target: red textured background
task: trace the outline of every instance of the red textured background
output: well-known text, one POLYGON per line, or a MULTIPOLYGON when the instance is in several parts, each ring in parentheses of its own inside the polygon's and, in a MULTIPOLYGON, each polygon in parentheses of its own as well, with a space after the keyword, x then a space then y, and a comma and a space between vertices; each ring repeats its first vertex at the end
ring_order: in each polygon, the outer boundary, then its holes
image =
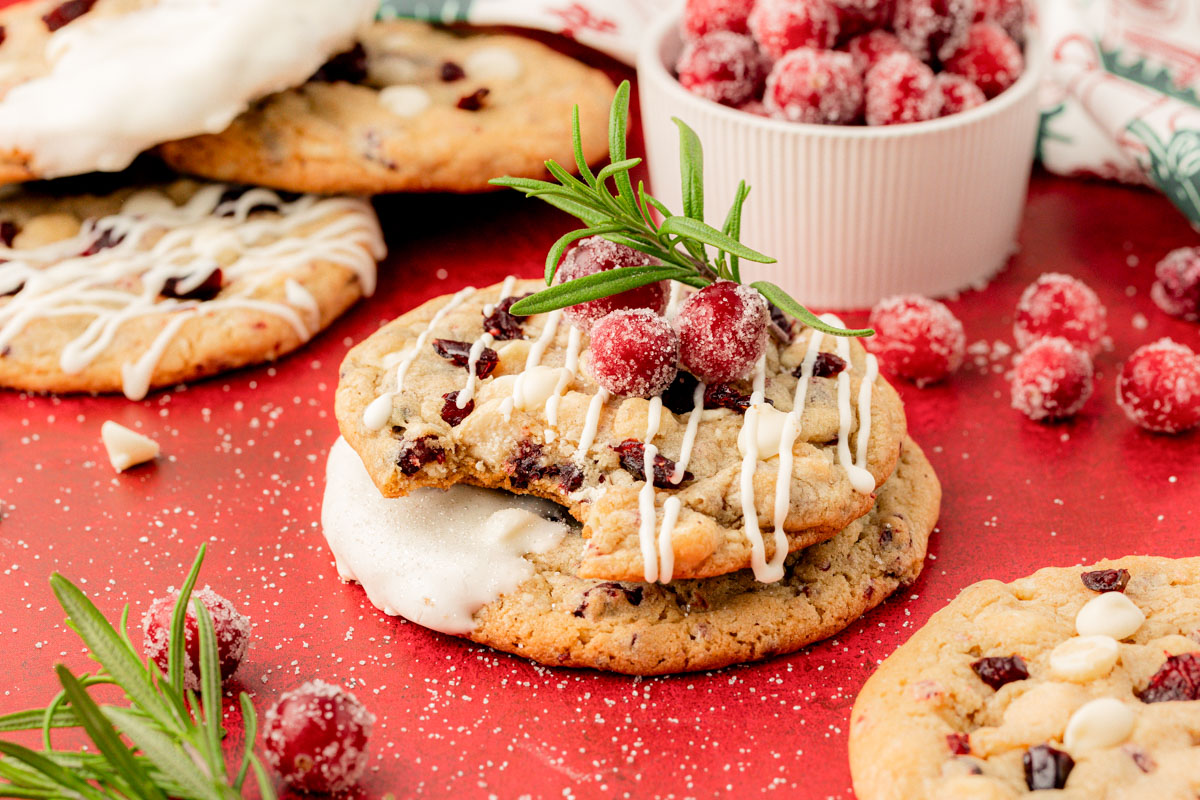
POLYGON ((847 718, 854 696, 874 666, 965 585, 983 578, 1013 579, 1044 565, 1064 565, 1131 553, 1198 555, 1200 435, 1167 438, 1146 434, 1128 424, 1112 399, 1113 378, 1122 358, 1140 344, 1168 334, 1200 350, 1200 328, 1165 318, 1147 297, 1154 264, 1168 249, 1200 241, 1165 200, 1150 192, 1036 175, 1017 258, 985 291, 969 293, 951 304, 966 326, 968 342, 1011 341, 1011 312, 1023 286, 1049 269, 1078 275, 1095 287, 1109 308, 1114 350, 1099 357, 1097 394, 1075 422, 1041 426, 1008 409, 1005 359, 968 364, 948 385, 922 390, 901 384, 912 434, 925 448, 945 484, 945 502, 926 571, 916 584, 836 638, 792 656, 718 672, 642 680, 583 671, 546 669, 384 616, 371 607, 358 587, 340 584, 318 528, 325 453, 336 434, 332 403, 338 364, 348 347, 393 317, 438 294, 500 280, 508 273, 537 276, 547 248, 573 222, 542 204, 509 194, 474 197, 395 197, 378 202, 391 250, 376 293, 307 347, 279 363, 152 395, 139 404, 112 397, 45 398, 0 391, 0 649, 9 678, 0 690, 0 714, 44 704, 54 691, 53 663, 88 668, 77 638, 65 632, 46 578, 55 569, 78 581, 107 614, 129 601, 137 619, 154 594, 179 583, 200 543, 210 543, 203 579, 252 615, 253 645, 233 687, 249 690, 261 711, 281 692, 313 676, 349 684, 379 717, 361 796, 491 797, 711 797, 727 793, 814 798, 852 798, 846 755, 847 718), (159 439, 165 455, 155 464, 115 476, 105 459, 98 428, 108 418, 159 439))

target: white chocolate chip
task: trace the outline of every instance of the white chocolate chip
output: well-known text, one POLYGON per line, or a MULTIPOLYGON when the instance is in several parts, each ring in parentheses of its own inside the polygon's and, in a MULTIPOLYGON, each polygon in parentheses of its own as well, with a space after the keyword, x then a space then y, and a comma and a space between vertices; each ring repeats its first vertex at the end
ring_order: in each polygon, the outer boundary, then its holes
POLYGON ((562 375, 566 372, 565 368, 556 368, 543 365, 537 365, 525 371, 520 379, 520 389, 518 398, 518 392, 514 391, 514 404, 523 410, 528 410, 541 407, 554 392, 562 375))
POLYGON ((501 47, 491 46, 478 49, 471 53, 466 59, 463 65, 465 74, 474 80, 501 81, 513 81, 520 77, 522 70, 521 62, 511 50, 501 47))
MULTIPOLYGON (((756 406, 757 420, 757 457, 762 461, 778 455, 781 435, 783 427, 787 414, 776 409, 772 406, 764 403, 756 406)), ((745 455, 749 446, 748 430, 749 426, 743 424, 738 439, 738 447, 740 452, 745 455)))
POLYGON ((101 437, 111 464, 116 471, 120 472, 133 466, 152 460, 157 457, 160 451, 159 445, 155 440, 127 428, 113 421, 109 420, 104 422, 101 428, 101 437))
POLYGON ((369 71, 370 80, 374 85, 389 86, 404 84, 411 84, 417 81, 420 73, 416 63, 407 58, 393 55, 386 55, 370 62, 369 71))
POLYGON ((24 223, 14 239, 13 244, 14 249, 32 249, 71 238, 79 234, 81 227, 80 220, 70 213, 49 213, 36 216, 24 223))
POLYGON ((1113 637, 1105 635, 1089 635, 1075 637, 1064 641, 1051 652, 1049 658, 1052 673, 1059 678, 1076 682, 1085 682, 1101 678, 1109 674, 1119 659, 1119 644, 1113 637))
POLYGON ((1125 741, 1133 730, 1135 723, 1134 713, 1126 704, 1114 698, 1100 698, 1086 703, 1075 712, 1068 723, 1064 736, 1064 744, 1070 753, 1075 754, 1091 750, 1112 747, 1125 741))
POLYGON ((379 92, 379 101, 388 111, 397 116, 408 118, 414 117, 427 109, 431 105, 432 101, 427 91, 421 87, 408 85, 387 86, 379 92))
POLYGON ((1145 615, 1125 594, 1118 592, 1106 592, 1092 599, 1081 608, 1076 618, 1076 630, 1081 636, 1106 635, 1118 640, 1130 637, 1141 627, 1145 620, 1145 615))
POLYGON ((171 199, 161 192, 153 189, 138 190, 128 197, 122 205, 121 212, 126 214, 139 215, 147 215, 172 211, 177 207, 171 199))

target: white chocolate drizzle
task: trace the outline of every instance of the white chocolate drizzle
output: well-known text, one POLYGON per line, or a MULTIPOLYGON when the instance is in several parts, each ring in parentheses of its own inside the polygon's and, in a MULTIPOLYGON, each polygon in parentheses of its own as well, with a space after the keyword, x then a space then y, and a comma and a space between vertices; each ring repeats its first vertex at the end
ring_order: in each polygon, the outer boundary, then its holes
POLYGON ((657 434, 661 423, 662 396, 655 396, 650 399, 643 455, 644 483, 639 492, 639 539, 644 565, 644 580, 648 583, 657 582, 659 575, 658 555, 654 536, 654 530, 656 521, 654 475, 654 462, 658 452, 657 447, 651 442, 657 434))
MULTIPOLYGON (((459 391, 455 402, 456 408, 463 409, 473 399, 477 385, 476 368, 484 349, 490 347, 494 342, 494 337, 489 333, 485 331, 473 343, 468 355, 467 374, 463 389, 459 391)), ((501 287, 498 298, 497 304, 510 296, 516 281, 516 277, 511 275, 506 278, 501 287)), ((483 314, 485 318, 493 312, 496 304, 484 304, 483 314)))
POLYGON ((64 346, 58 363, 65 373, 79 373, 110 347, 124 323, 147 316, 171 317, 146 349, 132 361, 121 365, 123 390, 128 399, 140 400, 147 392, 159 360, 186 321, 197 314, 230 309, 251 309, 284 319, 306 342, 319 326, 319 309, 313 296, 292 278, 316 261, 331 262, 354 272, 365 296, 374 291, 376 262, 385 252, 378 221, 367 202, 358 199, 303 196, 287 203, 271 190, 252 189, 234 201, 221 201, 227 185, 215 184, 203 186, 185 204, 177 206, 165 195, 151 189, 130 196, 117 214, 85 222, 76 236, 31 249, 0 248, 0 292, 19 290, 0 309, 0 350, 9 344, 33 319, 80 315, 93 317, 83 332, 64 346), (202 284, 220 267, 226 288, 214 299, 202 301, 160 296, 165 286, 173 278, 178 293, 188 293, 202 284), (252 294, 283 277, 285 301, 257 299, 252 294), (81 255, 103 236, 116 243, 89 255, 81 255), (262 204, 278 208, 278 215, 248 215, 262 204))
POLYGON ((677 485, 682 481, 693 450, 700 422, 702 421, 704 409, 704 396, 706 388, 706 384, 700 381, 695 388, 693 394, 693 408, 686 427, 681 446, 680 458, 676 463, 675 469, 669 479, 671 483, 677 485))
POLYGON ((745 534, 751 546, 751 562, 756 581, 771 582, 781 579, 783 573, 775 574, 767 564, 765 557, 765 547, 758 519, 753 481, 758 459, 758 433, 759 415, 764 404, 765 372, 765 355, 760 357, 754 367, 752 392, 749 406, 745 411, 742 433, 738 440, 744 440, 742 445, 743 455, 740 478, 740 488, 745 534))
POLYGON ((527 357, 524 371, 516 377, 512 390, 512 394, 502 402, 499 411, 506 421, 510 420, 514 407, 525 408, 527 404, 525 395, 530 371, 539 364, 549 346, 554 341, 562 314, 562 309, 556 309, 548 314, 541 334, 531 347, 527 357))
MULTIPOLYGON (((552 427, 557 425, 559 408, 563 394, 571 384, 578 372, 578 364, 581 345, 581 332, 575 325, 569 328, 568 343, 564 366, 559 372, 559 378, 552 394, 547 398, 544 412, 548 425, 552 427)), ((546 430, 546 439, 552 442, 556 435, 553 430, 546 430)))
MULTIPOLYGON (((851 454, 849 440, 853 419, 850 394, 850 343, 847 337, 837 337, 836 353, 848 366, 838 376, 838 386, 837 399, 839 416, 838 461, 845 470, 853 488, 858 492, 864 494, 872 492, 876 488, 874 476, 865 468, 867 444, 870 428, 871 404, 871 387, 877 373, 877 364, 873 364, 874 358, 868 358, 867 370, 859 396, 859 439, 858 446, 861 464, 856 464, 851 454)), ((822 319, 832 325, 843 327, 842 320, 827 313, 822 319)))
POLYGON ((599 420, 601 412, 610 395, 606 389, 600 387, 590 400, 583 430, 581 431, 579 444, 575 454, 575 460, 580 461, 585 458, 593 443, 598 430, 599 420))

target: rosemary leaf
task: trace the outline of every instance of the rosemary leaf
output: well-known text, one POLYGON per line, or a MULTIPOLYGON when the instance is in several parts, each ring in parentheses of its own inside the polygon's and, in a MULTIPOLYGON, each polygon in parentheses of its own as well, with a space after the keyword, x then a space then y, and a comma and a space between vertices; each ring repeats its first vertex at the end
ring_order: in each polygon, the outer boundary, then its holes
MULTIPOLYGON (((105 796, 83 780, 45 756, 15 743, 0 741, 0 754, 22 763, 44 775, 60 787, 67 789, 88 800, 105 800, 105 796)), ((0 791, 4 791, 8 787, 0 787, 0 791)))
POLYGON ((221 746, 221 739, 223 735, 221 720, 222 699, 218 649, 211 614, 200 599, 193 599, 193 607, 197 622, 199 645, 201 700, 203 707, 203 728, 211 765, 224 776, 224 764, 221 746))
MULTIPOLYGON (((750 190, 748 186, 743 179, 739 184, 722 230, 724 234, 735 240, 740 240, 742 209, 750 190)), ((732 280, 740 283, 739 257, 731 253, 729 257, 729 265, 732 280)))
POLYGON ((660 233, 672 234, 713 246, 744 259, 761 263, 774 263, 775 259, 760 253, 744 245, 705 223, 684 216, 669 216, 660 225, 660 233))
POLYGON ((584 155, 578 105, 572 109, 572 136, 574 156, 577 169, 582 180, 590 186, 594 187, 597 182, 584 155))
POLYGON ((566 250, 573 242, 590 236, 616 232, 621 230, 622 226, 614 224, 581 229, 569 232, 558 239, 548 252, 545 264, 545 281, 548 286, 552 284, 560 262, 566 250))
POLYGON ((542 313, 612 295, 662 280, 686 277, 691 273, 679 267, 656 265, 619 268, 586 276, 555 285, 523 299, 512 306, 510 313, 520 316, 542 313))
POLYGON ((703 153, 701 143, 695 132, 685 123, 677 117, 671 117, 679 130, 680 142, 679 151, 683 209, 684 215, 700 222, 704 221, 703 153))
POLYGON ((838 336, 860 337, 874 335, 874 331, 870 329, 846 329, 830 325, 792 299, 789 295, 776 285, 763 281, 758 281, 749 285, 758 290, 767 300, 777 306, 786 313, 796 318, 810 327, 828 334, 838 336))
MULTIPOLYGON (((6 733, 22 731, 39 730, 43 727, 46 711, 42 708, 12 713, 0 717, 0 733, 6 733)), ((49 726, 55 728, 74 727, 80 724, 74 712, 67 708, 60 708, 50 717, 49 726)))

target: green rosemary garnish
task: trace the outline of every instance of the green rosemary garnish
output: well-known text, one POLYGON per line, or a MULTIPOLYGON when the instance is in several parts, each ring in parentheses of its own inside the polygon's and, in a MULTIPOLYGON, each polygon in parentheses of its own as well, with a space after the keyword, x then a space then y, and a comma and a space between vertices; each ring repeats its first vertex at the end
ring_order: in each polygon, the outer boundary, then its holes
MULTIPOLYGON (((494 185, 514 188, 546 202, 580 219, 587 226, 561 236, 546 255, 545 278, 548 288, 515 303, 510 310, 515 315, 537 314, 608 296, 662 280, 675 280, 698 289, 720 279, 741 283, 740 260, 772 264, 775 260, 739 242, 743 206, 750 190, 742 180, 721 231, 704 222, 703 156, 699 136, 681 120, 672 118, 679 128, 683 215, 674 215, 665 205, 647 193, 641 180, 635 192, 629 173, 642 159, 626 157, 627 126, 630 84, 624 80, 616 92, 610 113, 609 134, 610 163, 594 174, 583 155, 578 109, 573 112, 572 133, 578 178, 552 159, 545 166, 558 183, 508 176, 489 181, 494 185), (560 261, 573 241, 597 235, 657 258, 661 265, 619 268, 552 285, 560 261), (654 211, 663 218, 656 222, 654 211)), ((756 281, 749 284, 782 311, 814 329, 838 336, 870 336, 871 329, 843 329, 827 324, 771 282, 756 281)))
POLYGON ((76 586, 56 572, 49 581, 67 616, 69 626, 78 633, 101 668, 76 677, 62 664, 55 668, 63 689, 46 708, 0 716, 0 733, 42 730, 43 749, 38 751, 0 739, 0 797, 32 798, 131 799, 229 800, 240 797, 249 772, 253 770, 259 793, 266 800, 276 798, 270 777, 253 750, 257 735, 257 716, 247 694, 238 697, 246 737, 237 774, 230 777, 222 750, 221 691, 217 645, 211 615, 198 598, 193 603, 199 629, 201 696, 184 688, 184 629, 186 610, 206 551, 202 547, 182 588, 173 613, 169 635, 168 675, 164 676, 151 659, 143 660, 128 633, 129 606, 125 606, 118 627, 114 627, 76 586), (51 742, 53 729, 80 728, 90 739, 96 752, 56 750, 51 742), (100 705, 88 694, 89 687, 112 684, 122 690, 130 706, 100 705))

